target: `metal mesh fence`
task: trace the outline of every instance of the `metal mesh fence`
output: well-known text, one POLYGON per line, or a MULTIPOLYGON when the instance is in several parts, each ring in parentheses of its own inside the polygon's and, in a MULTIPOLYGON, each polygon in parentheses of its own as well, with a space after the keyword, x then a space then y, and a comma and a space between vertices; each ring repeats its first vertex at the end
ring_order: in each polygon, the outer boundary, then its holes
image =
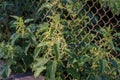
MULTIPOLYGON (((114 41, 113 45, 115 45, 115 47, 119 47, 120 45, 119 41, 120 37, 114 37, 112 34, 120 31, 120 10, 119 4, 120 2, 119 0, 114 1, 106 0, 105 1, 99 0, 53 0, 47 1, 40 1, 40 3, 36 5, 39 7, 34 10, 38 13, 34 14, 40 17, 38 18, 40 19, 36 19, 40 22, 39 23, 49 22, 52 20, 48 18, 48 16, 55 15, 59 15, 61 20, 64 20, 60 22, 65 26, 67 26, 65 30, 66 30, 66 33, 64 37, 65 37, 67 42, 69 45, 69 47, 79 54, 84 52, 89 46, 89 45, 95 43, 97 47, 98 46, 102 48, 104 47, 105 48, 107 47, 109 50, 109 46, 103 46, 105 40, 104 38, 108 39, 107 42, 110 42, 110 35, 114 41), (109 36, 104 36, 107 35, 109 36)), ((113 44, 111 43, 105 43, 110 46, 113 44)), ((36 0, 32 2, 35 4, 36 0)), ((110 52, 112 53, 112 49, 110 52)), ((114 53, 115 55, 115 52, 114 53)), ((118 54, 117 55, 118 57, 118 54)))
MULTIPOLYGON (((52 36, 52 38, 47 37, 43 38, 47 33, 39 32, 38 26, 34 33, 34 27, 33 29, 33 33, 30 34, 35 34, 36 40, 36 41, 41 42, 46 39, 52 42, 61 42, 60 46, 62 46, 62 48, 60 48, 61 54, 59 55, 62 55, 62 53, 66 47, 66 45, 68 49, 71 49, 67 51, 71 54, 69 55, 72 56, 76 59, 78 59, 78 55, 79 56, 83 55, 85 57, 81 57, 87 62, 86 57, 89 57, 85 55, 89 55, 92 59, 90 59, 92 64, 98 64, 98 62, 93 60, 95 57, 99 58, 95 60, 101 60, 104 58, 108 60, 116 58, 120 59, 120 0, 11 0, 5 1, 4 0, 1 6, 0 4, 0 12, 3 17, 4 18, 0 18, 0 26, 4 27, 5 25, 6 29, 0 28, 2 33, 4 33, 8 35, 8 39, 13 34, 12 31, 15 32, 15 30, 11 28, 8 31, 7 26, 9 25, 11 26, 12 21, 9 20, 12 19, 14 23, 15 19, 11 18, 11 15, 22 16, 24 20, 25 19, 29 18, 34 19, 33 22, 35 24, 31 24, 32 22, 33 21, 29 21, 24 24, 26 28, 32 26, 32 27, 37 25, 41 26, 42 25, 43 27, 49 24, 49 27, 55 27, 56 31, 54 32, 51 29, 51 34, 55 33, 57 33, 52 36), (42 37, 39 35, 43 35, 42 37)), ((41 53, 43 55, 42 53, 46 53, 50 54, 50 59, 51 59, 55 58, 53 54, 51 54, 52 50, 50 49, 49 49, 45 52, 46 48, 47 47, 43 48, 42 47, 41 53)), ((108 65, 109 70, 111 69, 111 72, 107 71, 105 74, 109 76, 115 69, 109 68, 109 66, 108 65)), ((36 48, 35 43, 32 48, 30 47, 31 50, 27 51, 32 53, 35 48, 36 48)), ((21 39, 21 46, 22 44, 26 47, 24 39, 21 39)), ((94 69, 98 67, 99 66, 93 65, 95 66, 92 66, 94 71, 98 72, 94 69)), ((89 69, 85 68, 83 72, 87 72, 89 69)), ((119 77, 119 73, 118 75, 113 79, 117 79, 119 77)), ((24 34, 24 28, 23 31, 18 31, 24 34)), ((31 40, 31 44, 34 43, 34 39, 33 42, 31 40)), ((51 46, 50 44, 49 47, 53 46, 51 42, 51 46)), ((68 75, 64 77, 68 77, 70 75, 68 75)), ((4 40, 2 37, 1 41, 4 40)), ((67 80, 67 78, 63 79, 67 80)), ((69 56, 65 57, 68 58, 68 57, 69 56)), ((30 31, 29 29, 28 32, 30 31)), ((81 72, 83 71, 82 69, 81 72)))
MULTIPOLYGON (((60 22, 61 24, 65 26, 65 31, 64 36, 70 48, 72 48, 75 52, 80 53, 84 51, 89 45, 94 43, 97 46, 99 46, 105 42, 110 42, 111 40, 114 42, 109 44, 110 43, 106 43, 107 45, 106 46, 101 45, 101 49, 103 47, 107 48, 106 47, 110 48, 107 46, 108 45, 110 46, 113 45, 116 47, 119 47, 120 47, 120 43, 119 42, 120 38, 119 36, 115 37, 113 34, 117 32, 119 33, 120 27, 120 4, 119 6, 120 2, 119 0, 27 0, 19 1, 22 3, 18 3, 18 1, 15 1, 11 0, 12 1, 5 1, 2 3, 0 12, 4 15, 1 19, 0 24, 5 25, 10 22, 8 14, 9 15, 15 15, 33 18, 35 19, 35 23, 39 23, 41 24, 45 22, 51 23, 51 19, 50 16, 54 16, 58 15, 61 21, 60 22), (103 39, 106 38, 107 40, 103 39)), ((117 49, 118 50, 114 52, 119 53, 120 50, 117 49)), ((55 20, 60 20, 56 18, 55 20)), ((111 48, 111 49, 115 48, 113 47, 111 48)), ((116 55, 119 56, 119 54, 116 55)), ((111 50, 111 51, 112 52, 113 50, 111 50)))
MULTIPOLYGON (((99 0, 54 0, 52 1, 47 1, 38 7, 36 16, 37 15, 40 15, 38 16, 42 18, 38 20, 41 22, 39 23, 50 22, 51 22, 51 19, 48 18, 48 16, 54 16, 54 20, 56 20, 55 22, 60 20, 60 22, 64 27, 64 37, 68 46, 68 47, 71 51, 73 53, 72 56, 76 56, 73 58, 78 58, 77 56, 87 55, 91 56, 91 58, 98 56, 99 59, 101 59, 105 58, 109 60, 111 57, 111 59, 114 57, 119 57, 120 49, 119 51, 120 44, 119 39, 120 41, 120 37, 118 36, 114 36, 114 33, 119 32, 120 32, 120 12, 119 14, 120 8, 116 3, 120 3, 120 1, 114 0, 113 2, 110 0, 101 1, 99 0), (110 5, 113 3, 114 6, 110 5)), ((110 69, 112 70, 105 74, 107 74, 107 75, 112 73, 114 70, 115 69, 110 69)), ((97 61, 94 63, 93 61, 93 65, 97 63, 97 61)), ((86 69, 84 71, 88 72, 88 69, 86 69)), ((57 28, 59 27, 61 26, 57 26, 57 28)), ((85 58, 84 61, 86 60, 85 58)), ((97 67, 92 67, 95 68, 97 67)))

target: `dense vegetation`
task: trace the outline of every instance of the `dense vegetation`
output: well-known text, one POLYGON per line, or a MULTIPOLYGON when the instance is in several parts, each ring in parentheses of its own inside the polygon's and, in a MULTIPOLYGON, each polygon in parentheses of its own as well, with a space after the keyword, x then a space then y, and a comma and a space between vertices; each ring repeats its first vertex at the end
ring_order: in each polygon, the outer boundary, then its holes
MULTIPOLYGON (((4 60, 4 65, 0 69, 0 76, 4 78, 9 76, 12 73, 17 73, 30 71, 34 72, 35 78, 41 74, 45 76, 46 80, 115 80, 119 79, 120 75, 120 58, 118 57, 120 53, 120 44, 119 40, 120 32, 118 31, 110 25, 104 27, 92 28, 90 32, 88 27, 92 26, 89 20, 90 15, 86 15, 84 10, 79 12, 80 8, 82 7, 86 9, 87 8, 82 5, 85 4, 84 0, 48 0, 50 1, 44 0, 10 0, 6 1, 0 1, 0 60, 4 60)), ((114 0, 110 0, 111 2, 107 4, 106 3, 107 7, 112 7, 112 11, 115 15, 119 15, 120 13, 114 11, 120 8, 119 2, 114 4, 114 0)), ((101 4, 105 2, 105 0, 101 0, 101 4)))

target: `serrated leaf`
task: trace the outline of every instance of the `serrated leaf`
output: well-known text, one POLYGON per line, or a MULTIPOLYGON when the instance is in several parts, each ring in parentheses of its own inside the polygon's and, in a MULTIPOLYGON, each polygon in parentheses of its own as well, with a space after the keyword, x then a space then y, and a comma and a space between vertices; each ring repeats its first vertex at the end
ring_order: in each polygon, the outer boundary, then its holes
POLYGON ((115 37, 119 37, 120 35, 120 33, 116 33, 112 35, 115 37))
POLYGON ((37 43, 35 35, 31 34, 30 37, 31 35, 32 40, 36 46, 37 44, 37 43))
POLYGON ((39 76, 41 72, 45 70, 47 68, 44 66, 41 67, 36 69, 34 73, 35 78, 39 76))
POLYGON ((111 40, 110 39, 109 43, 112 49, 113 47, 113 50, 115 46, 114 45, 113 41, 111 40))
POLYGON ((55 61, 53 61, 51 69, 51 74, 50 78, 51 80, 55 80, 55 75, 57 67, 57 62, 55 61))
POLYGON ((47 68, 46 79, 49 80, 56 80, 55 77, 55 75, 57 67, 57 63, 54 59, 54 61, 50 61, 48 65, 47 64, 47 68))
POLYGON ((37 56, 38 56, 41 49, 40 47, 36 47, 34 51, 34 58, 35 60, 37 56))
POLYGON ((42 42, 38 44, 37 47, 40 47, 45 46, 49 44, 49 42, 42 42))
POLYGON ((32 69, 35 70, 37 69, 35 68, 39 68, 45 65, 48 61, 48 59, 44 58, 37 58, 33 64, 32 69))
POLYGON ((59 43, 55 43, 53 47, 54 47, 54 52, 56 60, 60 59, 59 58, 59 43))
POLYGON ((20 37, 20 34, 14 33, 10 38, 12 46, 14 44, 16 40, 20 37))
POLYGON ((39 13, 42 9, 47 8, 49 9, 53 6, 49 3, 44 3, 44 5, 43 3, 41 7, 40 5, 40 7, 36 13, 36 15, 39 14, 39 13))
POLYGON ((37 30, 37 34, 40 34, 38 33, 46 31, 50 28, 48 26, 50 25, 47 23, 42 23, 44 24, 40 24, 39 27, 41 27, 37 30))
POLYGON ((106 60, 101 60, 103 59, 99 60, 100 68, 100 72, 101 74, 104 73, 106 65, 106 60))
POLYGON ((17 20, 21 19, 17 16, 10 16, 13 18, 17 20))
POLYGON ((34 58, 35 60, 37 56, 38 56, 41 49, 40 47, 36 47, 34 51, 34 58))
POLYGON ((23 22, 26 23, 28 23, 32 21, 34 21, 34 19, 27 19, 23 22))
POLYGON ((11 72, 10 65, 5 64, 5 66, 4 64, 0 70, 0 76, 4 78, 5 78, 9 76, 11 72))

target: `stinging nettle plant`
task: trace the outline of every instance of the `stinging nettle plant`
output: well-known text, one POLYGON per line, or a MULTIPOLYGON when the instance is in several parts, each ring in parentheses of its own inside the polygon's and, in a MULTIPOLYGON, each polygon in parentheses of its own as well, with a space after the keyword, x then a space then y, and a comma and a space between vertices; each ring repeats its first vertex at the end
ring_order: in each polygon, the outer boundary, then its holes
POLYGON ((39 36, 39 43, 36 47, 34 51, 34 56, 35 64, 33 61, 32 68, 34 72, 35 70, 35 77, 39 76, 39 75, 43 70, 47 69, 46 74, 46 79, 51 80, 55 80, 55 78, 57 67, 58 64, 62 64, 62 59, 64 59, 64 57, 66 54, 67 44, 64 38, 63 33, 63 31, 62 33, 64 26, 60 23, 61 19, 60 21, 60 16, 61 15, 57 14, 53 16, 48 16, 52 21, 48 23, 46 23, 40 24, 40 25, 37 31, 36 32, 36 36, 39 36), (39 64, 41 65, 38 65, 39 64))
MULTIPOLYGON (((9 27, 13 29, 13 32, 11 32, 10 37, 7 41, 4 41, 0 42, 0 60, 2 60, 6 63, 1 67, 0 68, 0 77, 6 77, 10 75, 12 73, 16 73, 30 71, 34 72, 34 76, 37 77, 41 74, 44 75, 46 80, 112 80, 119 79, 120 63, 120 59, 116 57, 116 54, 120 52, 119 48, 116 44, 115 38, 120 36, 120 33, 116 32, 113 28, 106 26, 102 28, 98 28, 96 29, 92 32, 87 29, 90 29, 86 25, 87 22, 88 24, 89 18, 88 20, 89 15, 84 16, 85 12, 84 11, 78 12, 80 8, 84 2, 83 0, 54 0, 50 0, 50 2, 47 2, 43 1, 43 3, 38 10, 39 11, 33 12, 33 15, 23 16, 25 17, 12 16, 15 20, 10 19, 12 21, 8 24, 11 26, 9 27), (45 13, 45 21, 41 15, 44 15, 45 13), (38 17, 42 18, 43 19, 39 21, 38 17), (46 15, 46 10, 51 11, 47 13, 46 15), (28 16, 32 16, 32 18, 28 18, 28 16), (98 33, 98 35, 95 34, 98 33), (38 23, 37 21, 38 18, 38 23)), ((21 7, 26 7, 20 12, 28 11, 24 9, 31 7, 30 9, 34 11, 35 6, 33 5, 31 6, 22 2, 24 2, 24 0, 20 0, 17 2, 24 5, 21 7)), ((34 3, 37 4, 37 2, 34 3)), ((31 0, 29 3, 30 4, 31 0)), ((1 29, 0 32, 1 34, 1 29)))

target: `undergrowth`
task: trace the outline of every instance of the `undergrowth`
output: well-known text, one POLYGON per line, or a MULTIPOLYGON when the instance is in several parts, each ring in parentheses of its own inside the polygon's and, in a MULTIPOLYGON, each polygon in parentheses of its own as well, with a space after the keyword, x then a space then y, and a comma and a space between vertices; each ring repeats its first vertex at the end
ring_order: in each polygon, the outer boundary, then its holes
POLYGON ((36 10, 37 5, 38 3, 39 2, 35 1, 33 5, 31 1, 24 3, 24 0, 18 0, 13 3, 12 1, 2 1, 0 4, 2 7, 0 12, 0 60, 4 61, 4 63, 0 68, 0 77, 6 78, 7 77, 12 73, 18 73, 30 71, 34 72, 34 76, 37 77, 41 74, 44 75, 46 80, 117 80, 119 79, 120 65, 120 58, 116 56, 120 54, 120 49, 118 45, 117 47, 118 39, 119 35, 120 37, 120 33, 116 31, 116 29, 111 27, 111 25, 99 28, 95 28, 90 31, 88 29, 89 26, 86 26, 86 23, 88 23, 89 19, 87 15, 83 16, 86 13, 82 12, 77 12, 84 2, 85 1, 80 1, 79 3, 75 0, 74 1, 70 0, 70 1, 65 0, 61 1, 57 0, 47 2, 43 1, 40 2, 41 6, 36 10), (13 7, 17 7, 20 13, 16 13, 17 10, 9 11, 15 8, 13 7), (19 8, 17 5, 18 3, 20 6, 19 8))

